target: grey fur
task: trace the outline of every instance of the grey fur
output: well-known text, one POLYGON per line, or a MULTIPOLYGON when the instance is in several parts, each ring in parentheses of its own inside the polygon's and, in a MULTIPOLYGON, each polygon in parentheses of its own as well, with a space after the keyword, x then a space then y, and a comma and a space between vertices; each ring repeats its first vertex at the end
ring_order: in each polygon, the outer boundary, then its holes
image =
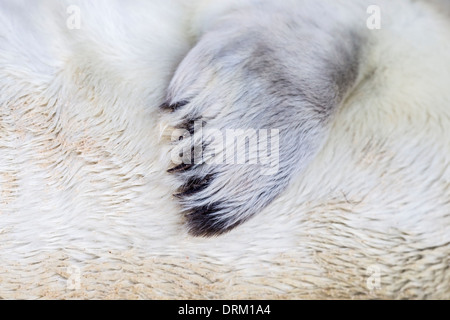
MULTIPOLYGON (((272 175, 261 174, 261 164, 235 165, 210 165, 200 163, 178 166, 170 171, 177 175, 181 184, 178 196, 191 233, 198 236, 217 235, 230 230, 248 219, 272 202, 288 185, 292 179, 304 170, 320 149, 326 139, 331 121, 338 107, 358 77, 361 51, 364 45, 364 35, 351 23, 329 6, 308 1, 302 1, 308 5, 296 8, 268 3, 252 7, 252 12, 233 11, 206 32, 180 65, 171 83, 165 108, 173 112, 169 116, 175 127, 188 130, 191 134, 195 120, 206 123, 205 128, 215 128, 224 132, 228 129, 280 129, 279 171, 272 175)), ((178 146, 185 151, 201 144, 201 150, 208 151, 211 146, 206 144, 207 136, 198 133, 191 139, 184 139, 178 146)), ((245 154, 249 158, 255 155, 245 154)))

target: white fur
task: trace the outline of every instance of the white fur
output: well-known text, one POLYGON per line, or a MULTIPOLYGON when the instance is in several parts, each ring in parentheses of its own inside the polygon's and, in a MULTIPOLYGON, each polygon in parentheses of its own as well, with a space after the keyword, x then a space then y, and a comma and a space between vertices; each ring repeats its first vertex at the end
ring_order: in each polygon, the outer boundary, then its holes
MULTIPOLYGON (((230 233, 217 238, 203 239, 188 236, 176 202, 171 195, 176 181, 166 173, 169 148, 159 139, 163 128, 158 107, 163 101, 170 80, 178 64, 195 42, 198 34, 229 5, 198 0, 191 2, 158 0, 146 1, 0 1, 0 298, 404 298, 450 298, 450 70, 450 23, 434 9, 420 2, 397 1, 395 14, 388 16, 389 27, 376 31, 373 49, 365 55, 367 70, 376 70, 376 76, 362 80, 339 112, 327 144, 306 171, 266 210, 230 233), (82 30, 66 29, 68 4, 80 5, 82 15, 82 30), (380 269, 381 287, 371 291, 367 284, 373 266, 380 269), (73 281, 72 267, 80 269, 81 288, 72 291, 66 280, 73 281)), ((360 20, 364 28, 366 16, 360 20)))

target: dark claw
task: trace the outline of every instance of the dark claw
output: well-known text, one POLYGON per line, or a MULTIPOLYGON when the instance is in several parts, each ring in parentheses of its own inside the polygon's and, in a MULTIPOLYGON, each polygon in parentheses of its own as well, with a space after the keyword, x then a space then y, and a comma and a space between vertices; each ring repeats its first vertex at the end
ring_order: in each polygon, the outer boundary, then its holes
POLYGON ((184 172, 190 169, 195 165, 191 164, 184 164, 184 163, 168 170, 167 172, 169 173, 173 173, 184 172))
POLYGON ((212 174, 210 174, 203 178, 195 177, 190 178, 188 182, 183 186, 180 188, 180 192, 179 193, 174 195, 175 197, 180 198, 181 198, 192 195, 201 191, 205 189, 209 186, 213 179, 214 178, 212 174))
POLYGON ((173 104, 165 103, 160 106, 161 109, 167 111, 174 112, 179 109, 183 107, 189 103, 188 101, 181 101, 173 104))
POLYGON ((213 203, 205 206, 194 208, 186 215, 189 231, 192 236, 201 237, 205 237, 218 236, 228 232, 243 222, 244 221, 239 221, 233 224, 227 226, 224 221, 219 219, 215 219, 214 214, 221 210, 222 208, 219 203, 213 203))
MULTIPOLYGON (((180 129, 185 130, 189 132, 189 134, 193 135, 194 133, 195 127, 195 123, 201 119, 200 117, 196 117, 198 118, 194 118, 186 119, 184 122, 177 126, 177 129, 180 129)), ((207 122, 203 122, 203 127, 206 123, 207 122)))

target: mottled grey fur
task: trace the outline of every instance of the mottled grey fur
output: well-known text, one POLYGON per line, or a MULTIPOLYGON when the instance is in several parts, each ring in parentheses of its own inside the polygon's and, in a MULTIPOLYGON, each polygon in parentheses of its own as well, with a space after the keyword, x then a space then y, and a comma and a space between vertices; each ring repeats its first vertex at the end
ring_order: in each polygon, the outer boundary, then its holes
MULTIPOLYGON (((164 107, 171 112, 169 116, 175 127, 187 130, 193 134, 194 121, 203 121, 205 129, 216 128, 223 132, 227 129, 280 129, 279 170, 272 175, 261 174, 261 165, 210 165, 203 163, 179 165, 169 171, 178 175, 181 185, 178 195, 192 235, 204 236, 217 235, 232 229, 263 209, 285 189, 293 178, 307 166, 320 149, 326 139, 332 117, 348 92, 354 85, 359 73, 361 51, 365 43, 363 31, 327 2, 302 1, 302 6, 285 6, 271 2, 252 6, 250 11, 232 11, 220 20, 205 33, 180 65, 170 85, 167 102, 164 107)), ((195 144, 202 145, 201 149, 208 152, 208 137, 197 132, 193 139, 185 139, 178 144, 181 149, 188 150, 195 144)))

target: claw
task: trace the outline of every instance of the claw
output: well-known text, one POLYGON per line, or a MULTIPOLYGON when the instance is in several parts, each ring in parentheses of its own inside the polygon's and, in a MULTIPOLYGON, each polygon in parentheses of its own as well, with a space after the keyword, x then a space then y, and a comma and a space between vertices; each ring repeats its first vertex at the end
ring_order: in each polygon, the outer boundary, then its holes
MULTIPOLYGON (((189 132, 189 134, 193 135, 195 132, 195 123, 201 120, 201 117, 193 117, 195 118, 191 118, 187 119, 182 123, 177 126, 177 129, 185 130, 189 132)), ((202 121, 203 126, 207 123, 203 121, 203 123, 202 121)))
POLYGON ((173 104, 165 103, 160 106, 160 109, 171 112, 174 112, 183 107, 189 103, 188 101, 181 101, 173 104))
POLYGON ((184 172, 190 169, 195 165, 191 164, 184 164, 184 163, 168 170, 167 172, 169 173, 173 173, 184 172))
POLYGON ((217 213, 223 209, 222 205, 219 203, 211 203, 211 204, 204 206, 193 208, 186 216, 189 232, 192 236, 201 237, 207 237, 218 236, 228 232, 235 227, 244 221, 240 221, 236 222, 229 225, 222 219, 218 219, 217 213))
POLYGON ((203 178, 196 177, 190 178, 188 182, 183 186, 180 189, 181 192, 174 195, 175 197, 179 198, 183 198, 192 195, 201 191, 205 189, 209 186, 212 181, 214 177, 211 173, 210 175, 208 175, 203 178))

